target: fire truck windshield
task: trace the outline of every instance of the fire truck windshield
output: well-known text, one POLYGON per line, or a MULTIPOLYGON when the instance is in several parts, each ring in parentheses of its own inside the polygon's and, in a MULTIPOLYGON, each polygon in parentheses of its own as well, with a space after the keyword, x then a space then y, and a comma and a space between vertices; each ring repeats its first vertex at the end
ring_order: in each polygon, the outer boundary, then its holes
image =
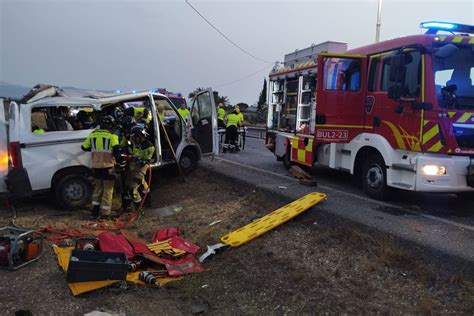
POLYGON ((436 91, 439 104, 443 108, 470 109, 474 108, 474 47, 470 46, 458 46, 458 50, 447 57, 438 57, 434 56, 434 67, 436 91))

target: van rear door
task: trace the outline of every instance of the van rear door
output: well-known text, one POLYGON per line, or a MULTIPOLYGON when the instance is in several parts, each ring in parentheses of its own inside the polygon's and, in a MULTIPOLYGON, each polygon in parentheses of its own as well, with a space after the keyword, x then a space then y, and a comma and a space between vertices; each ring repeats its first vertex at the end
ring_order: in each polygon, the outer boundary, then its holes
POLYGON ((8 191, 7 190, 5 180, 8 170, 8 148, 7 127, 8 125, 7 120, 6 113, 4 105, 4 100, 0 98, 0 193, 4 193, 8 191))
POLYGON ((194 97, 191 109, 191 116, 193 127, 192 137, 197 141, 200 146, 201 151, 203 155, 217 155, 219 147, 217 117, 217 112, 212 89, 209 88, 200 92, 194 97))

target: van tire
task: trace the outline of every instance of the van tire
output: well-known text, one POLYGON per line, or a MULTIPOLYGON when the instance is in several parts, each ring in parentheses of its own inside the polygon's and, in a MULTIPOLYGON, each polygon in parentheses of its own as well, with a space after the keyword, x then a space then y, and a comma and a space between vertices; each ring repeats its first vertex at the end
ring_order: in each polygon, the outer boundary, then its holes
POLYGON ((293 164, 288 153, 287 153, 283 155, 281 159, 285 168, 288 170, 292 167, 293 164))
POLYGON ((375 153, 370 155, 362 167, 361 177, 363 189, 366 194, 371 197, 377 200, 385 200, 389 197, 390 189, 387 185, 387 168, 383 158, 379 153, 375 153))
POLYGON ((56 200, 60 206, 69 209, 76 209, 84 206, 91 200, 92 192, 92 185, 90 181, 86 176, 78 174, 69 174, 62 177, 57 183, 54 190, 55 194, 56 200))
POLYGON ((198 162, 196 154, 190 150, 184 150, 181 154, 180 156, 179 163, 182 170, 184 174, 188 174, 192 172, 196 167, 198 162))
POLYGON ((470 201, 474 201, 474 192, 459 192, 455 194, 457 195, 457 197, 464 200, 470 201))

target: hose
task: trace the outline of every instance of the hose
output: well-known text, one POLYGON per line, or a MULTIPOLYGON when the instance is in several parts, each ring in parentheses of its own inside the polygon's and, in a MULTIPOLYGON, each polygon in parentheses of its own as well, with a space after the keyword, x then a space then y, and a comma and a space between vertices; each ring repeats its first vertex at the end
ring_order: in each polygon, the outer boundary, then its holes
MULTIPOLYGON (((80 226, 89 230, 115 231, 120 230, 125 228, 134 222, 140 215, 143 208, 144 203, 149 193, 145 193, 139 206, 135 212, 131 213, 127 213, 123 214, 114 221, 112 225, 106 223, 88 222, 80 226)), ((46 239, 55 242, 60 242, 67 238, 77 238, 89 236, 92 234, 79 230, 81 229, 67 227, 61 228, 56 227, 53 225, 48 225, 38 231, 56 235, 57 236, 52 236, 46 237, 46 239)), ((149 187, 151 187, 152 173, 151 169, 152 168, 148 167, 148 178, 147 182, 149 187)))
MULTIPOLYGON (((131 213, 125 213, 118 217, 112 225, 106 223, 102 223, 90 222, 84 224, 81 226, 90 230, 98 230, 113 231, 120 230, 127 227, 137 219, 141 213, 145 201, 149 193, 148 191, 144 195, 139 206, 135 212, 131 213)), ((149 187, 151 187, 152 174, 150 166, 148 169, 148 178, 147 182, 149 187)))

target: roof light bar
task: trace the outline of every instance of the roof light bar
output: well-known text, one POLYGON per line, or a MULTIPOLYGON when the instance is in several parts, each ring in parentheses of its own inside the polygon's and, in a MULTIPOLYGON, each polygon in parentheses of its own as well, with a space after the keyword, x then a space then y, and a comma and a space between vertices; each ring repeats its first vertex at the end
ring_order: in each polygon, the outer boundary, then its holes
POLYGON ((448 31, 462 33, 467 33, 474 34, 474 26, 470 25, 461 24, 448 22, 436 21, 426 21, 428 22, 424 22, 420 23, 420 27, 423 28, 427 29, 426 34, 435 34, 439 31, 448 31))

